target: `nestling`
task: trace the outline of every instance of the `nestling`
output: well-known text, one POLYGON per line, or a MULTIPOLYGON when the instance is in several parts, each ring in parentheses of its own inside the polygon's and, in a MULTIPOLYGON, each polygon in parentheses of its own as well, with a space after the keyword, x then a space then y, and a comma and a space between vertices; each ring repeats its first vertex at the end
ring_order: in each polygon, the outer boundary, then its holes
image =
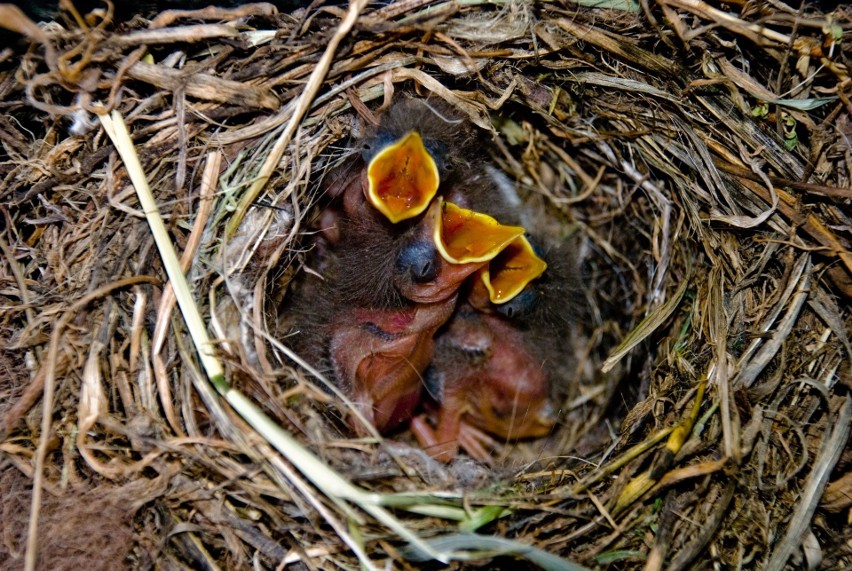
POLYGON ((467 135, 461 122, 441 115, 424 102, 408 101, 388 111, 377 131, 365 140, 362 166, 347 169, 348 182, 339 182, 331 193, 339 199, 319 218, 323 224, 334 224, 321 233, 324 282, 310 276, 297 285, 291 299, 288 322, 296 333, 292 343, 314 363, 322 362, 361 410, 381 432, 388 432, 409 420, 420 401, 423 387, 422 375, 433 356, 435 331, 448 320, 456 305, 458 290, 467 277, 480 269, 507 244, 522 234, 524 228, 503 226, 489 217, 464 211, 464 220, 448 230, 448 206, 434 194, 440 189, 454 189, 460 181, 476 177, 455 176, 471 168, 463 153, 451 153, 467 135), (460 256, 451 263, 442 256, 438 249, 460 256))

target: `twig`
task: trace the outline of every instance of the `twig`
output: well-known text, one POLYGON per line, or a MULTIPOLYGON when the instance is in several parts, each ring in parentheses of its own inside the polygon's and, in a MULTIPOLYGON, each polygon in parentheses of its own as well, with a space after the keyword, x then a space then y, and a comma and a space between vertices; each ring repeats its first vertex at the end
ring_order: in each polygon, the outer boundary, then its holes
POLYGON ((322 56, 310 76, 301 95, 295 104, 293 114, 287 126, 275 143, 263 164, 257 177, 242 198, 226 227, 226 238, 233 236, 237 228, 279 164, 286 148, 289 144, 298 127, 300 122, 309 109, 330 68, 339 44, 352 28, 357 20, 360 13, 367 4, 367 0, 351 0, 349 8, 345 18, 339 25, 322 56))
POLYGON ((61 317, 52 332, 47 356, 43 365, 46 372, 45 377, 42 412, 41 431, 36 456, 35 472, 33 478, 33 490, 25 559, 25 571, 35 571, 38 545, 38 523, 44 477, 44 467, 53 419, 53 405, 56 377, 55 365, 58 357, 60 341, 65 328, 72 319, 78 315, 79 311, 96 299, 109 294, 115 290, 138 284, 159 284, 159 280, 151 276, 142 275, 124 278, 98 288, 73 304, 61 317))
POLYGON ((819 454, 814 462, 814 466, 802 491, 799 503, 789 519, 790 524, 783 538, 775 548, 765 567, 766 571, 779 571, 785 567, 788 559, 794 550, 800 545, 805 532, 809 529, 814 512, 826 486, 831 472, 838 461, 848 439, 852 417, 852 398, 847 394, 835 421, 826 423, 825 432, 819 454))

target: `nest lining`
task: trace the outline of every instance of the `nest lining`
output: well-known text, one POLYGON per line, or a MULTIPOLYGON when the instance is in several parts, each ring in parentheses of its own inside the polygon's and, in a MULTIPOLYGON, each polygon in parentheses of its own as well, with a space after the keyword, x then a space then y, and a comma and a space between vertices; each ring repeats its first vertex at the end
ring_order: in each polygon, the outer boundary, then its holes
MULTIPOLYGON (((4 565, 22 558, 34 475, 45 384, 56 387, 44 476, 40 538, 81 530, 64 552, 45 540, 38 548, 40 563, 54 569, 93 564, 248 566, 253 557, 266 566, 299 561, 310 567, 358 565, 329 522, 345 518, 319 497, 299 493, 278 460, 233 413, 200 390, 194 354, 161 283, 165 276, 123 167, 87 107, 100 100, 124 113, 178 250, 191 252, 186 267, 229 364, 229 378, 331 464, 374 491, 468 491, 472 508, 492 505, 511 509, 479 532, 512 538, 586 565, 680 569, 698 561, 774 569, 786 564, 848 567, 849 461, 849 275, 849 104, 845 90, 849 13, 797 13, 780 4, 731 15, 704 4, 671 0, 634 13, 563 6, 416 4, 367 8, 338 48, 316 96, 261 195, 240 206, 295 110, 304 86, 345 16, 345 9, 327 7, 286 15, 263 4, 113 24, 104 13, 62 20, 1 53, 2 227, 2 454, 4 565), (500 465, 499 478, 464 458, 446 470, 407 446, 355 442, 333 412, 343 410, 285 355, 286 341, 267 336, 268 320, 299 264, 304 232, 322 173, 343 156, 359 111, 375 109, 396 90, 442 98, 493 140, 493 161, 532 195, 545 198, 558 221, 581 238, 589 305, 587 321, 579 326, 578 365, 562 429, 549 439, 520 444, 500 465), (103 507, 100 518, 86 518, 68 497, 103 507), (103 528, 121 529, 107 548, 103 528), (805 104, 778 104, 785 92, 805 104)), ((373 521, 358 524, 375 564, 408 565, 398 540, 373 521)), ((427 537, 446 520, 408 515, 405 524, 427 537)))

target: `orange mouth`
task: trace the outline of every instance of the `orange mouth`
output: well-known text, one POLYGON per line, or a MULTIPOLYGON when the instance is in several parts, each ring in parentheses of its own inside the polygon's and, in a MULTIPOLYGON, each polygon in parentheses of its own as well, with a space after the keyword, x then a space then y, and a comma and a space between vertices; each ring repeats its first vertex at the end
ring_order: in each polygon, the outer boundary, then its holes
POLYGON ((495 304, 506 303, 522 292, 529 283, 540 276, 547 269, 547 264, 537 256, 529 242, 524 236, 519 236, 502 250, 480 273, 481 279, 488 291, 490 301, 495 304))
POLYGON ((368 182, 366 196, 370 203, 393 223, 414 217, 425 211, 437 192, 440 181, 437 165, 425 147, 421 137, 416 131, 410 131, 400 139, 383 149, 370 161, 367 171, 368 182))
POLYGON ((443 202, 439 197, 437 215, 441 218, 434 226, 434 243, 443 258, 452 264, 464 264, 491 261, 514 240, 524 234, 523 227, 503 225, 490 216, 460 207, 448 202, 443 202))

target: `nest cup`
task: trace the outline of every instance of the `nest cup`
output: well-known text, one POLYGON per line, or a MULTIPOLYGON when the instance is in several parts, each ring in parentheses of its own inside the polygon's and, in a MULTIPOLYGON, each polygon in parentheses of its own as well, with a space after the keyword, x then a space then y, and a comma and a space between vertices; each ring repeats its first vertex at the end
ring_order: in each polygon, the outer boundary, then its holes
POLYGON ((355 495, 328 495, 295 458, 277 452, 208 385, 123 160, 95 115, 114 108, 123 115, 228 381, 330 467, 393 511, 392 517, 456 567, 521 558, 540 566, 579 564, 591 567, 670 569, 707 566, 849 568, 850 464, 850 210, 848 69, 850 14, 766 5, 729 12, 707 4, 664 0, 600 9, 565 3, 415 3, 312 7, 285 14, 266 4, 177 12, 116 23, 108 6, 83 15, 71 7, 40 27, 5 5, 1 22, 16 35, 0 52, 0 250, 0 532, 0 565, 50 569, 138 567, 418 566, 426 556, 355 495), (564 345, 573 367, 559 373, 559 424, 548 438, 501 444, 492 467, 461 457, 448 467, 433 461, 405 436, 356 438, 345 419, 349 409, 292 351, 278 327, 293 280, 311 268, 312 220, 323 204, 322 186, 349 158, 370 117, 404 95, 439 100, 471 124, 476 143, 553 240, 570 241, 583 275, 582 311, 564 345))

